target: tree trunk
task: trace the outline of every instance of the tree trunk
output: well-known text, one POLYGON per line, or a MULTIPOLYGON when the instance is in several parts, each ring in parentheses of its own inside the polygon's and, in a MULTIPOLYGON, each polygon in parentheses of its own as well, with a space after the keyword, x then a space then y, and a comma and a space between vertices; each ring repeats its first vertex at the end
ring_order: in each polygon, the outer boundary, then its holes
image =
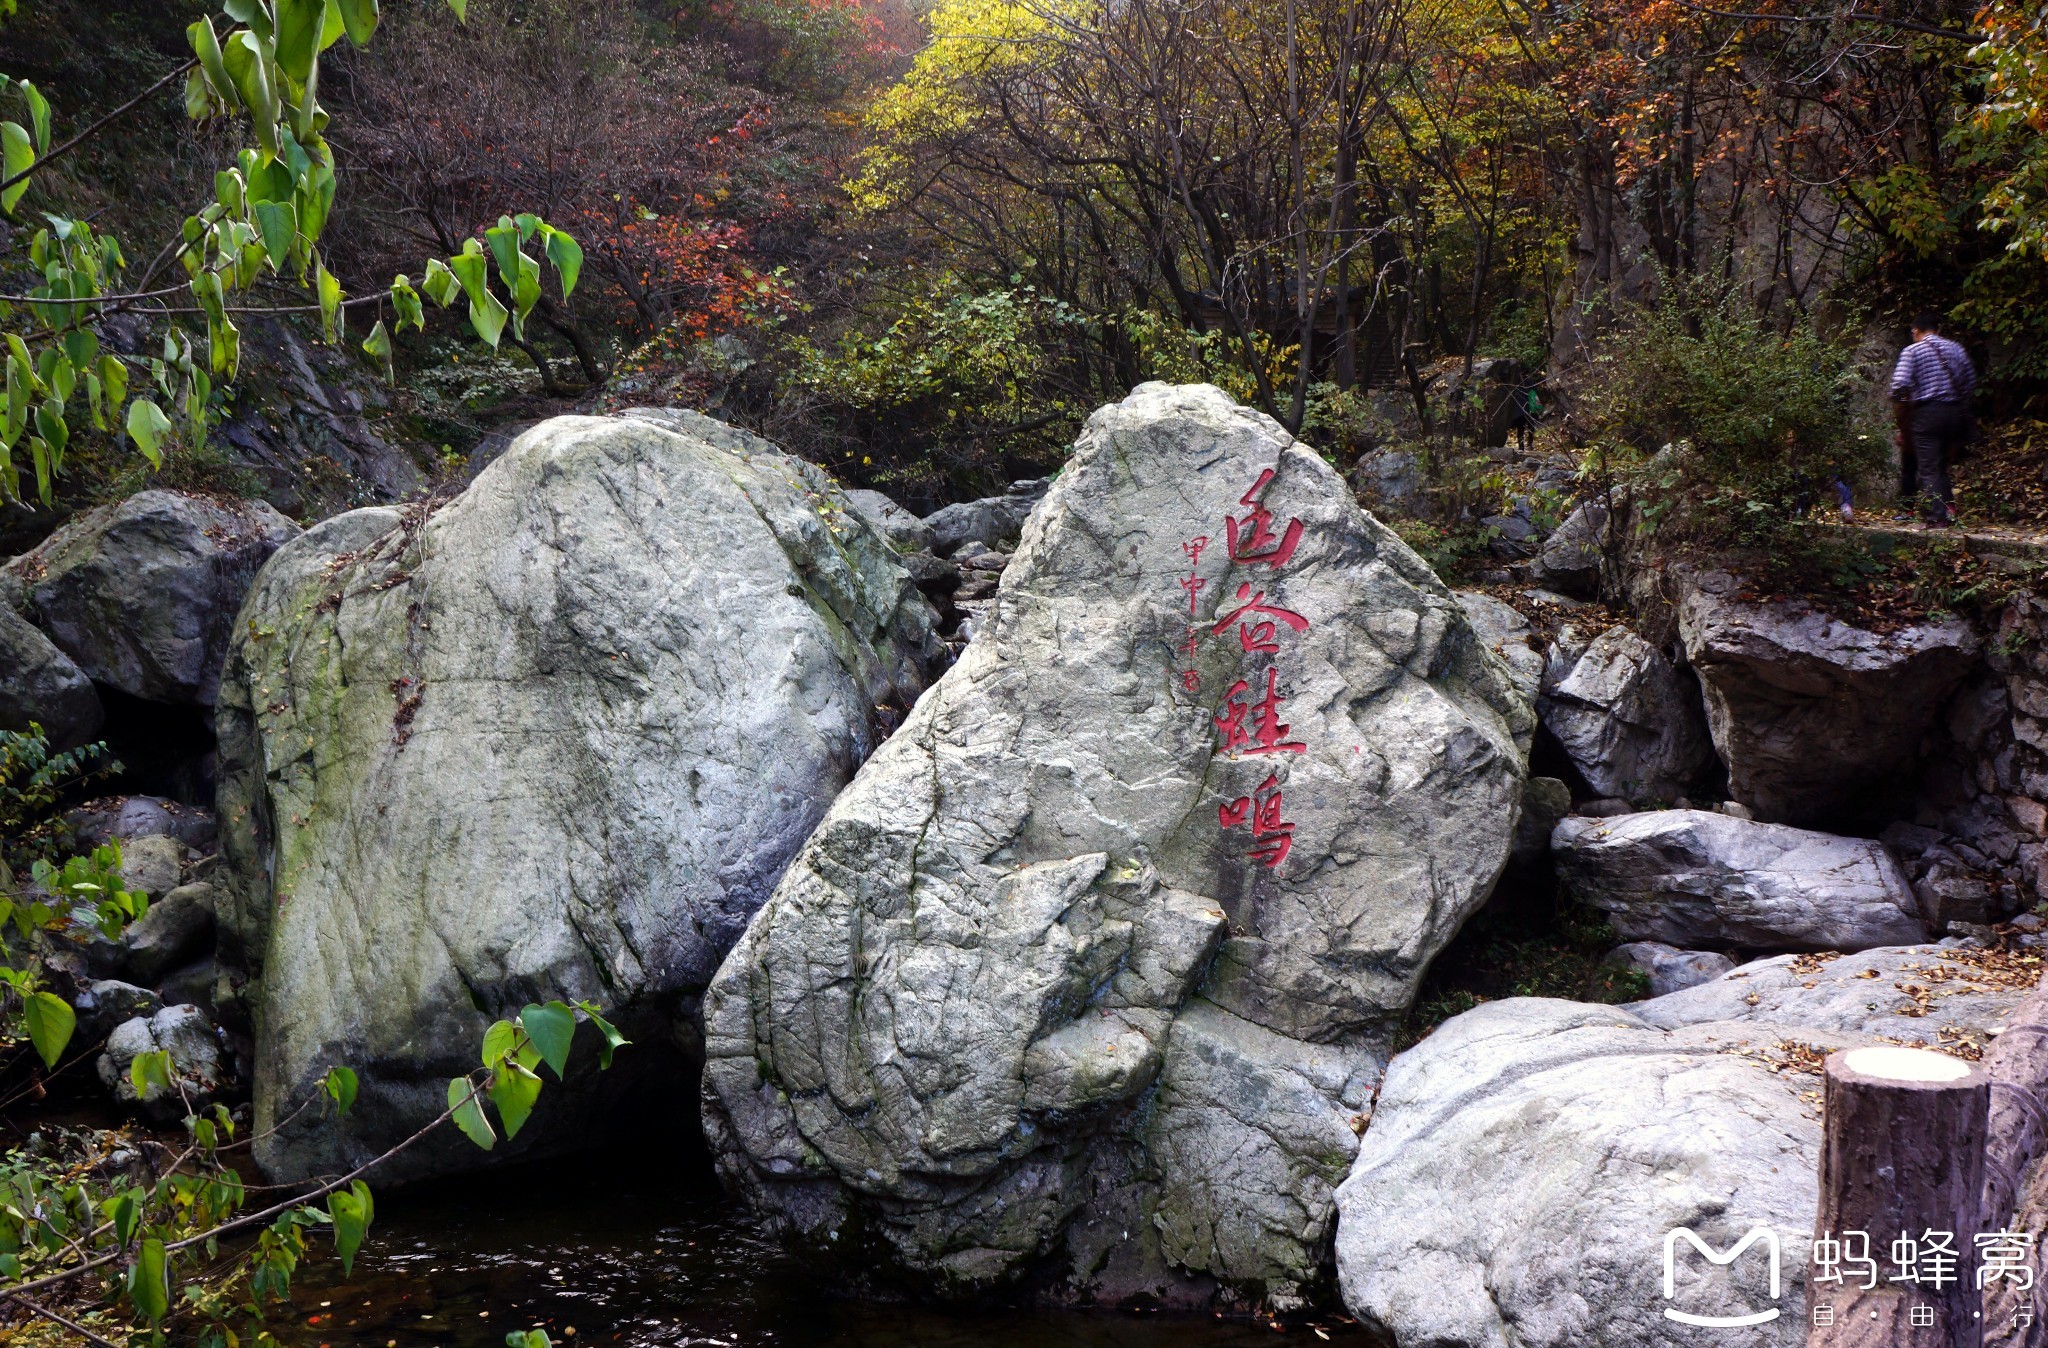
POLYGON ((1974 1236, 1983 1228, 1984 1158, 1989 1126, 1991 1075, 1978 1066, 1930 1051, 1879 1045, 1833 1053, 1827 1060, 1824 1127, 1814 1254, 1809 1267, 1809 1348, 1981 1348, 1982 1332, 1974 1236), (1946 1263, 1934 1255, 1936 1233, 1948 1234, 1946 1263), (1916 1310, 1932 1323, 1911 1323, 1916 1310), (1910 1267, 1920 1280, 1900 1278, 1910 1267), (1840 1280, 1822 1280, 1838 1269, 1840 1280))
POLYGON ((1984 1224, 1991 1229, 2010 1229, 2032 1234, 2036 1249, 2034 1285, 2023 1288, 2013 1281, 2000 1281, 1983 1290, 1986 1348, 2043 1348, 2048 1342, 2048 1298, 2040 1285, 2038 1252, 2048 1233, 2048 1165, 2041 1164, 2048 1151, 2048 1035, 2048 989, 2035 991, 2015 1010, 1982 1062, 1991 1077, 1990 1136, 1984 1175, 1984 1224))

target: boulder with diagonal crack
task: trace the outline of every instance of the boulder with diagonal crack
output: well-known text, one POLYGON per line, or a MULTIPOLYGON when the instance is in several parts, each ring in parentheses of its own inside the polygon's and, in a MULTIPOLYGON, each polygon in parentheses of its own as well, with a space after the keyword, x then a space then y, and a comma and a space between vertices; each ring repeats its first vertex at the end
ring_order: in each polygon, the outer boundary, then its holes
POLYGON ((1030 1277, 1072 1299, 1300 1303, 1325 1277, 1333 1198, 1398 1016, 1432 957, 1488 895, 1512 844, 1530 713, 1450 592, 1404 544, 1359 508, 1323 459, 1216 389, 1148 384, 1091 417, 1067 466, 1026 527, 985 627, 838 799, 706 995, 705 1123, 724 1176, 785 1238, 852 1277, 896 1276, 955 1297, 1030 1277))
POLYGON ((1552 850, 1561 883, 1576 898, 1606 912, 1616 931, 1629 940, 1660 941, 1683 948, 1790 950, 1850 950, 1923 941, 1928 936, 1916 897, 1897 863, 1879 842, 1744 820, 1715 812, 1686 809, 1629 814, 1609 818, 1567 817, 1553 833, 1552 850))

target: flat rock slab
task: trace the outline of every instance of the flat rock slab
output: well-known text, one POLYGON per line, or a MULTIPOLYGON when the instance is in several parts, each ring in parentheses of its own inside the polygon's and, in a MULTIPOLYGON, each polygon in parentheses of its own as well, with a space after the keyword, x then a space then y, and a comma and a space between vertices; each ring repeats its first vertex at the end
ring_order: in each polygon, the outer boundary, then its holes
POLYGON ((1744 948, 1754 950, 1848 950, 1922 942, 1928 938, 1911 886, 1882 844, 1695 810, 1667 810, 1597 819, 1575 816, 1559 823, 1551 842, 1561 883, 1577 898, 1607 913, 1615 930, 1628 940, 1657 941, 1682 948, 1744 948))
POLYGON ((705 1123, 724 1177, 780 1231, 819 1259, 959 1297, 1030 1276, 1075 1299, 1204 1301, 1219 1293, 1292 1305, 1325 1273, 1334 1186, 1348 1165, 1391 1019, 1410 1003, 1427 963, 1485 898, 1507 857, 1522 787, 1520 736, 1533 717, 1448 590, 1392 533, 1363 513, 1322 459, 1213 388, 1149 384, 1091 418, 1069 463, 1026 527, 986 627, 838 799, 706 995, 705 1123))
POLYGON ((1712 980, 1631 1007, 1644 1020, 1665 1029, 1712 1022, 1796 1023, 1839 1033, 1858 1034, 1897 1043, 1937 1048, 1982 1048, 2038 981, 2043 959, 2036 951, 1987 951, 1950 943, 1875 948, 1844 955, 1833 951, 1779 956, 1747 963, 1712 980))
MULTIPOLYGON (((830 502, 830 479, 771 445, 699 417, 648 413, 551 419, 528 431, 444 508, 358 511, 323 523, 278 554, 251 594, 221 697, 221 832, 239 896, 220 911, 222 963, 255 1011, 257 1129, 292 1115, 334 1063, 357 1070, 362 1093, 345 1126, 317 1108, 257 1146, 258 1162, 280 1179, 343 1170, 383 1150, 444 1110, 447 1078, 476 1066, 484 1029, 531 1001, 592 999, 625 1021, 638 1046, 605 1078, 550 1087, 510 1155, 594 1143, 615 1125, 608 1105, 634 1074, 684 1074, 659 1048, 687 1029, 695 998, 835 794, 878 740, 877 706, 907 707, 919 692, 934 619, 883 536, 830 502)), ((487 1155, 452 1136, 410 1150, 382 1172, 389 1181, 477 1165, 487 1155)))
POLYGON ((1454 1018, 1391 1063, 1354 1169, 1339 1193, 1338 1268, 1348 1307, 1397 1348, 1691 1348, 1708 1341, 1757 1348, 1795 1348, 1806 1343, 1804 1279, 1818 1196, 1822 1063, 1832 1049, 1878 1042, 1926 1046, 1974 1060, 2039 978, 2040 965, 2025 954, 1925 946, 1782 957, 1749 964, 1708 983, 1622 1009, 1532 998, 1491 1003, 1454 1018), (1761 1248, 1720 1271, 1682 1242, 1670 1300, 1662 1287, 1664 1241, 1681 1226, 1722 1252, 1760 1226, 1777 1236, 1783 1277, 1779 1297, 1771 1298, 1761 1248), (1666 1308, 1697 1315, 1735 1315, 1779 1307, 1776 1320, 1743 1329, 1701 1329, 1665 1318, 1666 1308))

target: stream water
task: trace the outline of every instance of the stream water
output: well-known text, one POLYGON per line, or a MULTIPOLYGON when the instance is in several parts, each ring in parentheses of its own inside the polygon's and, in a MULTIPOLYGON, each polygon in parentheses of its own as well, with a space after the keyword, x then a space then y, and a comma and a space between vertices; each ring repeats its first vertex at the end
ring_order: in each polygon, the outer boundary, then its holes
MULTIPOLYGON (((685 1158, 671 1180, 621 1178, 676 1164, 678 1158, 615 1154, 420 1190, 380 1195, 372 1232, 347 1279, 330 1254, 301 1267, 290 1322, 274 1326, 284 1348, 502 1348, 506 1331, 541 1326, 564 1348, 1243 1348, 1284 1340, 1318 1345, 1314 1327, 1300 1324, 1280 1333, 1262 1322, 1201 1316, 1036 1310, 950 1311, 919 1305, 858 1302, 828 1297, 800 1266, 752 1230, 700 1158, 685 1158)), ((1363 1341, 1339 1321, 1324 1319, 1322 1332, 1338 1343, 1363 1341)))

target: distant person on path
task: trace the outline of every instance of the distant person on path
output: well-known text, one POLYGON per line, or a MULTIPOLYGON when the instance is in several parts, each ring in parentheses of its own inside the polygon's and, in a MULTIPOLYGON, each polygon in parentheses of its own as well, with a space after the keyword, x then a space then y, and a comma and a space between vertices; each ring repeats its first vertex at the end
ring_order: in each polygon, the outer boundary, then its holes
POLYGON ((1517 441, 1518 452, 1525 454, 1531 451, 1537 427, 1542 415, 1543 407, 1536 385, 1516 389, 1513 396, 1513 420, 1517 441))
POLYGON ((1925 311, 1912 319, 1912 340, 1900 354, 1890 386, 1902 460, 1902 494, 1910 496, 1916 480, 1924 519, 1932 527, 1947 527, 1955 520, 1949 469, 1954 451, 1969 440, 1972 426, 1967 400, 1976 383, 1976 371, 1963 347, 1939 335, 1940 316, 1925 311))

